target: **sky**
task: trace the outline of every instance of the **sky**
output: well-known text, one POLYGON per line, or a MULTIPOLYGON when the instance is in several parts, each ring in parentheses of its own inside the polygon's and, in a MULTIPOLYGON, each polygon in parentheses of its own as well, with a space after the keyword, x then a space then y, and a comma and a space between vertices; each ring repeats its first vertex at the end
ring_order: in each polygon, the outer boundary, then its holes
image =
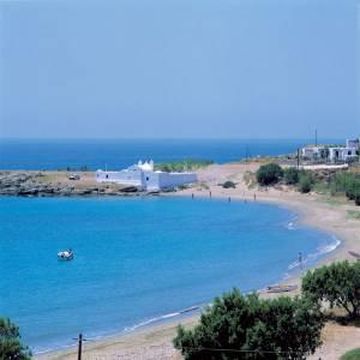
POLYGON ((360 94, 357 87, 360 80, 359 70, 360 8, 356 0, 143 0, 86 1, 7 0, 0 3, 0 138, 274 138, 312 138, 315 128, 322 139, 360 136, 360 94))

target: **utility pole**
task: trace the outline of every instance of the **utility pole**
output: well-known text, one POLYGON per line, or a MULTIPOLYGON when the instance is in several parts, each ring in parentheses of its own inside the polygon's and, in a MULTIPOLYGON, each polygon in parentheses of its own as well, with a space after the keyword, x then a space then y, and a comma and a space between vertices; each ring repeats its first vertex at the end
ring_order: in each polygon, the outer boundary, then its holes
POLYGON ((78 360, 81 360, 82 352, 82 345, 83 337, 81 333, 80 332, 78 339, 78 360))
POLYGON ((300 166, 300 150, 298 147, 297 152, 297 167, 299 170, 300 166))
POLYGON ((78 338, 73 338, 73 340, 77 340, 78 342, 78 360, 81 360, 82 358, 82 347, 83 341, 89 341, 86 339, 84 339, 82 334, 81 332, 78 336, 78 338))

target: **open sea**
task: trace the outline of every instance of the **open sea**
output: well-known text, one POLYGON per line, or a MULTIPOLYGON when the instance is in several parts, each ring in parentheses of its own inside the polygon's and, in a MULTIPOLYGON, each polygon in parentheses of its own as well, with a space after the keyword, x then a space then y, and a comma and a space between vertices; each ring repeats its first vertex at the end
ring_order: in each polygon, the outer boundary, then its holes
POLYGON ((93 198, 35 198, 1 197, 0 202, 0 226, 1 230, 0 249, 0 314, 8 316, 20 326, 24 341, 36 352, 64 347, 74 344, 73 338, 80 332, 90 339, 130 330, 178 316, 188 307, 206 305, 216 296, 236 286, 246 293, 275 283, 292 273, 300 271, 297 259, 299 251, 303 253, 305 266, 309 266, 338 245, 338 241, 330 235, 296 224, 296 215, 280 207, 258 203, 227 202, 223 200, 179 198, 174 197, 105 199, 93 198), (75 251, 75 259, 70 262, 58 262, 56 253, 69 246, 75 251))
MULTIPOLYGON (((59 169, 87 167, 95 171, 100 168, 117 169, 125 168, 141 160, 152 159, 156 162, 164 162, 188 159, 202 159, 211 160, 217 163, 222 163, 240 160, 247 157, 264 156, 272 156, 295 153, 297 148, 313 142, 313 139, 280 140, 270 139, 257 140, 251 139, 190 139, 185 140, 177 139, 150 140, 144 139, 92 140, 34 140, 0 139, 0 169, 28 169, 43 170, 50 169, 55 170, 59 169)), ((344 140, 326 139, 320 139, 324 143, 344 143, 344 140)))

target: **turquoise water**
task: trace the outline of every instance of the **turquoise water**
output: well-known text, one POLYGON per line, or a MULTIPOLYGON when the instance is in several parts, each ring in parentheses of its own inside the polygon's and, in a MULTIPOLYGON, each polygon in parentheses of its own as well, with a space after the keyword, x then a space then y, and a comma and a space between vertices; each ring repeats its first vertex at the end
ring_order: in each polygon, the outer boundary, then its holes
POLYGON ((8 316, 20 325, 24 340, 37 352, 73 344, 72 338, 82 331, 88 338, 110 334, 175 315, 187 307, 209 303, 217 295, 235 286, 246 292, 280 281, 289 271, 296 271, 297 253, 301 251, 309 264, 317 260, 320 255, 336 246, 332 236, 311 229, 296 226, 296 216, 283 208, 257 203, 228 202, 214 199, 160 198, 105 199, 57 198, 28 198, 2 197, 0 201, 0 262, 1 266, 0 289, 0 314, 8 316), (73 248, 76 255, 72 262, 57 262, 56 253, 67 246, 73 248))

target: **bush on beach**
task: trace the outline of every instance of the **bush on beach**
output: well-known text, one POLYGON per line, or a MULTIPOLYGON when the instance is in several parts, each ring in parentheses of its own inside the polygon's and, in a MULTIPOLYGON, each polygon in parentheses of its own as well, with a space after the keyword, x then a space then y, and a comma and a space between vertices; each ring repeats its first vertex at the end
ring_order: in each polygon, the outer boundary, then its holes
POLYGON ((307 355, 312 354, 320 344, 320 335, 323 324, 323 317, 317 304, 305 298, 296 297, 293 299, 283 296, 273 300, 264 300, 259 298, 257 294, 243 295, 235 289, 221 297, 216 298, 212 306, 207 308, 201 316, 199 324, 193 330, 187 330, 179 326, 174 343, 175 347, 180 350, 186 360, 211 359, 220 359, 224 360, 241 358, 248 359, 305 359, 307 355), (233 353, 229 349, 237 349, 233 353), (220 351, 227 348, 227 351, 220 351))
POLYGON ((300 174, 298 184, 298 190, 302 193, 308 193, 312 190, 314 183, 314 181, 310 173, 306 172, 300 174))
POLYGON ((281 167, 277 164, 273 163, 271 163, 264 165, 260 166, 256 173, 257 182, 262 186, 271 185, 278 183, 281 179, 283 177, 284 173, 281 167))
POLYGON ((284 179, 286 184, 289 185, 294 185, 298 183, 300 175, 300 171, 294 167, 291 167, 284 169, 284 179))
POLYGON ((223 183, 222 186, 223 188, 227 189, 232 188, 236 188, 236 184, 232 181, 227 181, 223 183))
POLYGON ((274 163, 271 163, 261 166, 256 173, 256 177, 257 183, 263 186, 274 185, 280 181, 281 181, 287 185, 296 185, 298 190, 302 193, 308 193, 315 188, 324 192, 330 192, 332 195, 341 194, 345 195, 348 199, 354 201, 356 205, 360 206, 360 174, 355 172, 345 171, 347 172, 341 171, 325 176, 320 172, 314 172, 307 170, 300 170, 294 167, 285 168, 283 171, 280 166, 274 163))

